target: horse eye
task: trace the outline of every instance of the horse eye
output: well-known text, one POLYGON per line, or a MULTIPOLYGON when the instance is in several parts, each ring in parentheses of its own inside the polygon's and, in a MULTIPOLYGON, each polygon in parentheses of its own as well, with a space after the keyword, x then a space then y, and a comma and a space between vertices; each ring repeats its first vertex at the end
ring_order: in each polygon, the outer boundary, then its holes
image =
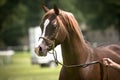
POLYGON ((57 21, 53 21, 55 22, 52 24, 56 25, 57 23, 57 21))
POLYGON ((54 28, 58 27, 57 26, 57 22, 56 20, 53 24, 54 28))
POLYGON ((52 23, 53 25, 57 25, 57 21, 55 20, 53 20, 52 23))

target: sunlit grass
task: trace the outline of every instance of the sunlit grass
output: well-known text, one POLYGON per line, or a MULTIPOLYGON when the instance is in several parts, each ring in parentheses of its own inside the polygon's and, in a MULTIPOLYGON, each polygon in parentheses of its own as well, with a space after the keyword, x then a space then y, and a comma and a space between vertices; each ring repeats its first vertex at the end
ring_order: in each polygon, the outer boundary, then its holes
POLYGON ((60 69, 60 66, 55 68, 42 68, 38 65, 32 65, 30 59, 30 55, 27 51, 27 53, 23 53, 19 52, 20 53, 16 53, 12 58, 12 60, 10 64, 7 64, 0 66, 0 80, 58 80, 59 73, 60 69))

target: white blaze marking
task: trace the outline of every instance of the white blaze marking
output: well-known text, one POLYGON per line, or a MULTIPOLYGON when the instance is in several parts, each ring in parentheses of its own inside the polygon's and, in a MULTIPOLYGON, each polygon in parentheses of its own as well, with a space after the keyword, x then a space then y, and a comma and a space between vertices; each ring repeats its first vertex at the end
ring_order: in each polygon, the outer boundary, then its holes
MULTIPOLYGON (((47 18, 44 23, 44 27, 43 32, 41 37, 44 37, 45 35, 46 28, 50 22, 49 18, 48 20, 47 18)), ((41 44, 43 40, 44 39, 40 38, 35 47, 39 47, 40 43, 41 44)))
POLYGON ((46 28, 50 21, 49 19, 46 19, 44 23, 44 28, 42 36, 43 38, 45 35, 46 28))

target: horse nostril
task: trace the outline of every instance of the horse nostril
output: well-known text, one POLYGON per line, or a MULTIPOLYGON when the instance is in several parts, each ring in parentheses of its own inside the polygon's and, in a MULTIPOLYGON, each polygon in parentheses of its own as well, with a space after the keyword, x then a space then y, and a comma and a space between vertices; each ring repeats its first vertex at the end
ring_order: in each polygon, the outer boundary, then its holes
POLYGON ((42 51, 42 47, 39 47, 39 51, 42 51))

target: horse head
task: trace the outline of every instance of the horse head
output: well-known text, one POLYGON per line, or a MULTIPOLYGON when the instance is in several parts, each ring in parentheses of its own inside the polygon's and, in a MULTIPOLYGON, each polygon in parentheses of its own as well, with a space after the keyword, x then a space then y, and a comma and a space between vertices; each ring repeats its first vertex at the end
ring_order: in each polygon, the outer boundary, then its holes
POLYGON ((39 41, 38 41, 36 46, 35 47, 35 53, 39 56, 46 56, 48 51, 49 51, 56 46, 62 42, 65 38, 65 33, 63 35, 63 32, 65 32, 65 29, 64 30, 61 28, 63 25, 63 24, 60 20, 60 10, 56 7, 58 6, 54 6, 54 7, 53 9, 49 9, 45 6, 43 5, 42 7, 45 13, 45 14, 42 19, 41 22, 40 27, 42 31, 42 33, 39 39, 39 41))

